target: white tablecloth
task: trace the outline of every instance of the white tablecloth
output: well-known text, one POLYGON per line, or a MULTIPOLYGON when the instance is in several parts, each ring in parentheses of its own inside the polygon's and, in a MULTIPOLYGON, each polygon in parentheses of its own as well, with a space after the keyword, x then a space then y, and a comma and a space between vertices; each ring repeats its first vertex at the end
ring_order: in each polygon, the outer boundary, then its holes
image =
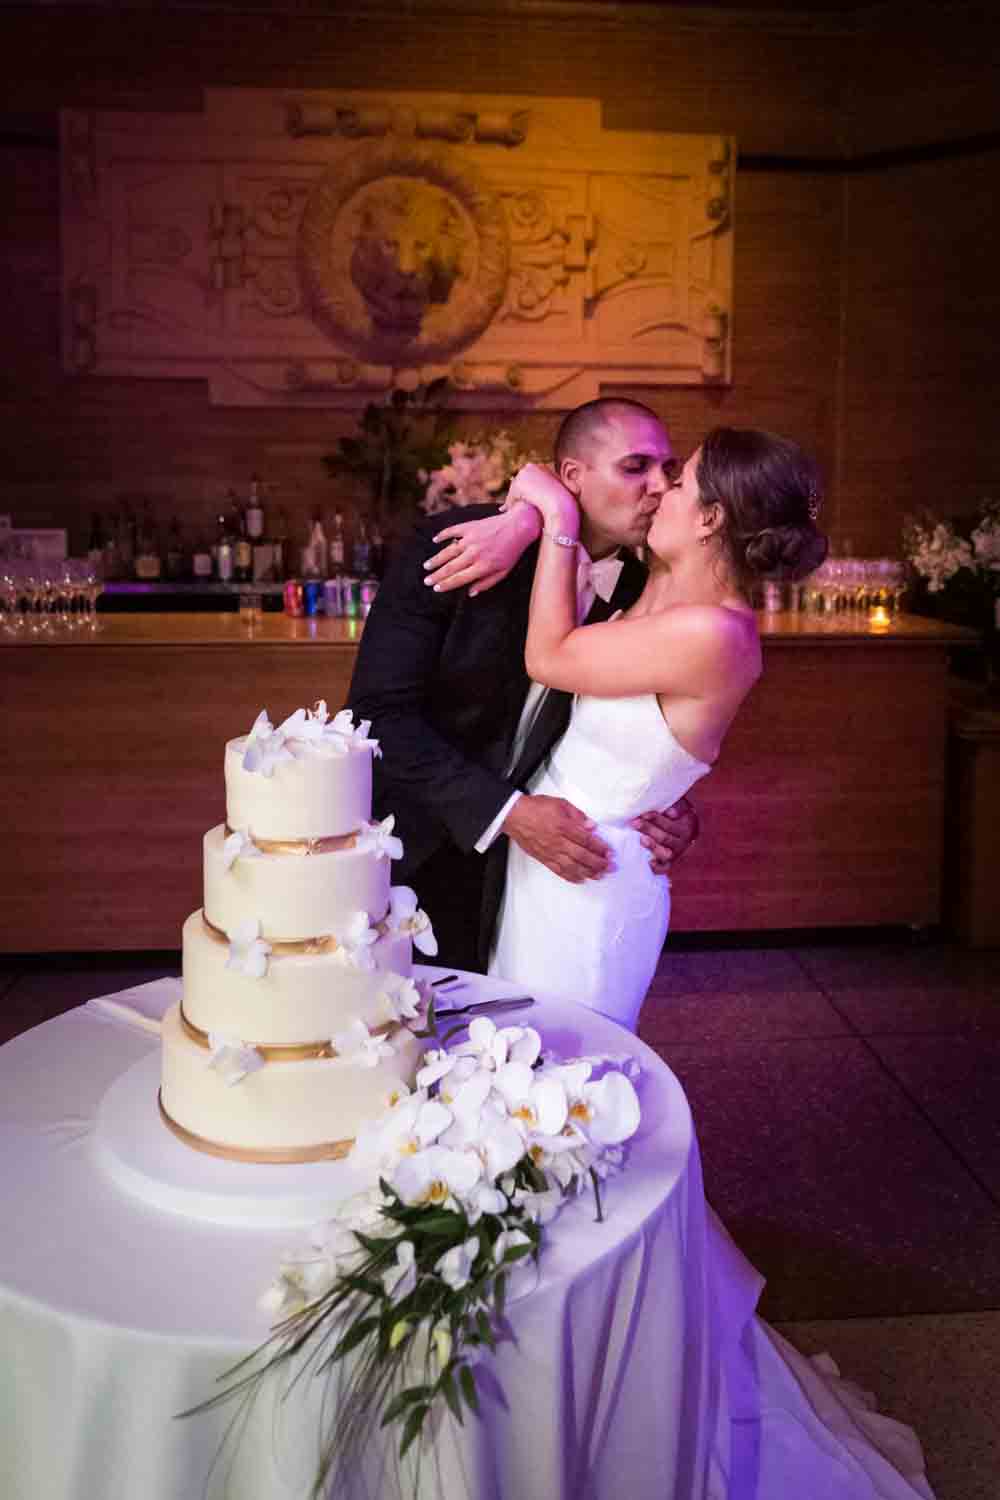
MULTIPOLYGON (((642 1127, 629 1149, 628 1170, 605 1189, 606 1223, 596 1224, 590 1199, 567 1207, 549 1230, 537 1289, 508 1309, 515 1342, 501 1345, 493 1365, 501 1397, 486 1393, 482 1422, 443 1420, 417 1481, 405 1475, 404 1493, 439 1500, 905 1500, 931 1493, 917 1476, 912 1489, 866 1437, 889 1449, 905 1429, 851 1410, 752 1314, 762 1281, 706 1213, 696 1141, 684 1094, 668 1067, 640 1041, 599 1016, 551 1001, 497 1020, 531 1020, 559 1053, 630 1052, 641 1064, 642 1127)), ((0 1495, 13 1500, 305 1500, 315 1465, 318 1388, 278 1406, 263 1401, 236 1443, 217 1463, 229 1409, 175 1421, 175 1414, 213 1394, 217 1378, 268 1334, 258 1300, 287 1248, 305 1241, 304 1230, 244 1230, 181 1217, 139 1202, 109 1180, 93 1148, 94 1115, 107 1086, 158 1042, 94 1002, 18 1037, 0 1050, 0 1495)), ((400 1477, 369 1451, 370 1464, 336 1500, 391 1500, 400 1477)), ((179 981, 163 980, 117 997, 157 1014, 178 994, 179 981)), ((476 980, 476 997, 504 992, 501 982, 476 980)))
MULTIPOLYGON (((228 1415, 223 1411, 175 1421, 174 1414, 212 1394, 219 1374, 267 1335, 267 1320, 256 1304, 286 1248, 305 1239, 304 1231, 235 1229, 156 1211, 110 1182, 91 1152, 94 1115, 107 1085, 157 1043, 155 1038, 88 1006, 25 1033, 0 1051, 0 1139, 4 1208, 0 1237, 0 1460, 5 1500, 192 1500, 203 1494, 228 1415)), ((494 1366, 507 1406, 487 1398, 485 1421, 458 1430, 449 1420, 436 1443, 448 1500, 467 1494, 481 1500, 574 1500, 615 1495, 627 1473, 629 1500, 702 1495, 706 1429, 716 1422, 716 1394, 708 1375, 701 1177, 689 1110, 677 1080, 647 1047, 601 1017, 549 1003, 497 1020, 531 1020, 561 1054, 625 1050, 640 1058, 643 1122, 626 1171, 606 1188, 606 1223, 596 1224, 590 1199, 566 1209, 551 1229, 537 1290, 509 1309, 517 1344, 501 1347, 494 1366)), ((300 1500, 312 1467, 308 1403, 285 1404, 277 1430, 262 1412, 239 1443, 229 1493, 244 1500, 300 1500)), ((161 1010, 176 993, 177 981, 165 980, 124 997, 161 1010)), ((208 1493, 222 1493, 226 1476, 220 1464, 208 1493)), ((482 994, 502 993, 505 986, 483 980, 482 994)))

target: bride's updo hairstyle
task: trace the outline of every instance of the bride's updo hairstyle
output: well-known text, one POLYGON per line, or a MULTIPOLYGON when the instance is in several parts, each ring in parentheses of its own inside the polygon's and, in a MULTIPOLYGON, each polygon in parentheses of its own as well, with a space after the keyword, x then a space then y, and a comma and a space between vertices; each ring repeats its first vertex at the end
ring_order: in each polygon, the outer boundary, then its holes
POLYGON ((748 592, 754 580, 797 581, 814 571, 826 558, 829 543, 816 524, 821 502, 820 472, 811 457, 795 442, 763 430, 718 427, 710 431, 701 444, 696 476, 702 505, 719 505, 724 519, 717 534, 727 562, 740 586, 748 592))

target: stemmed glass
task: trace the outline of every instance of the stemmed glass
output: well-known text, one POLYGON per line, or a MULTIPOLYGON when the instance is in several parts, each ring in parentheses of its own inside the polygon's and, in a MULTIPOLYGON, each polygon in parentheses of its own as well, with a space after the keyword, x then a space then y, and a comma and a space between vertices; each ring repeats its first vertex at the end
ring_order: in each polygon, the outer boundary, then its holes
POLYGON ((6 634, 19 635, 24 631, 25 617, 20 608, 21 588, 21 572, 17 565, 8 559, 3 564, 0 574, 0 598, 3 608, 3 628, 6 634))
POLYGON ((87 563, 81 571, 81 596, 83 603, 87 629, 93 634, 103 629, 98 611, 97 602, 104 589, 103 579, 97 569, 87 563))

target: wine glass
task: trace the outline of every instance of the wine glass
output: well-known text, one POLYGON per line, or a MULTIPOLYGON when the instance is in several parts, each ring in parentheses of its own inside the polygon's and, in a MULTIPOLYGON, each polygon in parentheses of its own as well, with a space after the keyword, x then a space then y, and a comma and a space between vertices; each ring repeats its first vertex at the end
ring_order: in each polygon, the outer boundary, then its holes
POLYGON ((24 629, 24 617, 20 608, 21 586, 20 571, 14 562, 8 559, 4 563, 0 572, 0 600, 3 610, 3 629, 7 635, 19 635, 24 629))
POLYGON ((97 602, 104 589, 104 581, 99 571, 88 563, 84 568, 82 574, 82 595, 85 605, 87 627, 92 634, 103 629, 98 612, 97 602))

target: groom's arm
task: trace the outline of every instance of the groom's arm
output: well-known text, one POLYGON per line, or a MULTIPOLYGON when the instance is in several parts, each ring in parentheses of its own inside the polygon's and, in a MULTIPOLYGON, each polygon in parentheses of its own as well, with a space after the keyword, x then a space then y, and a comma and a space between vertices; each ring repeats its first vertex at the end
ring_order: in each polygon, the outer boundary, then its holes
MULTIPOLYGON (((379 774, 390 806, 393 788, 400 788, 442 824, 457 847, 469 852, 511 796, 511 784, 470 758, 437 727, 437 706, 450 687, 443 675, 442 658, 446 640, 467 602, 461 594, 438 594, 424 584, 424 562, 436 549, 430 535, 436 528, 424 522, 400 550, 378 592, 363 631, 348 700, 355 716, 372 720, 372 733, 380 742, 382 757, 379 774)), ((492 685, 483 679, 480 690, 489 693, 492 685)))
MULTIPOLYGON (((437 548, 432 539, 442 522, 422 524, 397 557, 381 586, 365 624, 348 700, 355 715, 370 720, 383 753, 379 771, 386 806, 392 806, 397 787, 443 825, 453 842, 466 853, 483 844, 483 836, 506 808, 501 831, 568 881, 597 877, 607 869, 608 847, 590 832, 592 824, 577 808, 563 799, 522 794, 509 806, 515 786, 470 758, 437 727, 438 707, 453 689, 467 697, 471 684, 468 675, 457 684, 445 674, 442 657, 450 631, 468 629, 470 636, 481 624, 473 614, 484 606, 460 593, 437 593, 425 584, 424 562, 437 548)), ((496 692, 496 682, 481 664, 472 684, 477 695, 496 692)), ((475 517, 480 508, 471 508, 463 514, 475 517)))

